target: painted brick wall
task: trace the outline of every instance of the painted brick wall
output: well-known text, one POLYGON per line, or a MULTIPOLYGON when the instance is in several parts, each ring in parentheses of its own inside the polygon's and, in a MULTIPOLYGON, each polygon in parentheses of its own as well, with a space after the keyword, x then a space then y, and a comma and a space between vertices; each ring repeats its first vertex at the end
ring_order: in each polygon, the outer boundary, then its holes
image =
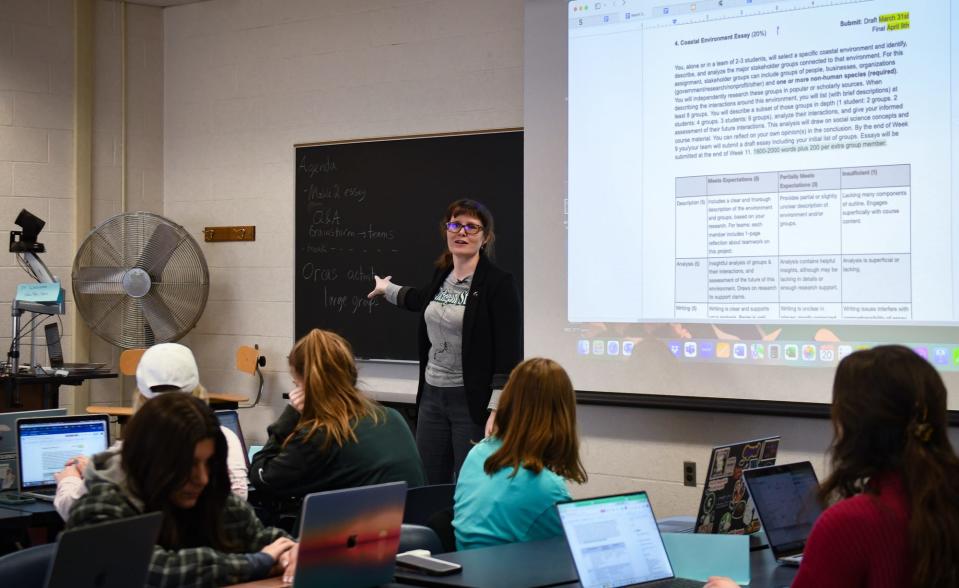
MULTIPOLYGON (((74 235, 73 197, 74 193, 73 148, 73 9, 71 0, 0 1, 0 232, 4 244, 0 259, 0 350, 5 357, 11 342, 11 305, 17 284, 33 280, 17 266, 14 255, 5 251, 8 231, 18 229, 13 221, 21 209, 25 208, 47 222, 39 238, 46 246, 47 253, 40 255, 54 275, 69 281, 74 235)), ((72 346, 70 323, 64 320, 64 348, 72 346)), ((42 335, 38 339, 38 360, 46 362, 46 354, 42 335)), ((75 312, 71 294, 67 287, 67 313, 75 312)), ((23 345, 21 360, 29 360, 29 346, 23 345)), ((65 405, 72 405, 72 394, 62 394, 65 405)))
MULTIPOLYGON (((243 412, 245 434, 262 441, 267 426, 284 404, 279 394, 290 387, 285 358, 293 342, 293 144, 308 142, 522 126, 522 3, 516 0, 379 1, 324 2, 277 0, 258 2, 217 0, 165 9, 164 213, 197 234, 207 225, 256 224, 256 243, 202 244, 211 272, 211 296, 204 316, 186 342, 193 347, 209 389, 247 394, 255 392, 256 380, 233 369, 233 353, 238 345, 258 343, 268 358, 264 408, 243 412)), ((415 371, 372 366, 362 371, 367 389, 414 389, 415 371)))

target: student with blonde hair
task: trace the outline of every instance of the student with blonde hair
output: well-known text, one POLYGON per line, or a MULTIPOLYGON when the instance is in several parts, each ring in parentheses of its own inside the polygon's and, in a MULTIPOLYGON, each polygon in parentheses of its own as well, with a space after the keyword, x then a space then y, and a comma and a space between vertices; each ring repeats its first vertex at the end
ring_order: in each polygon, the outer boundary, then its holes
POLYGON ((422 466, 410 429, 399 413, 368 398, 357 387, 357 370, 350 344, 336 333, 314 329, 294 344, 289 356, 289 367, 295 388, 290 392, 290 404, 268 430, 269 438, 262 450, 254 456, 250 474, 251 483, 276 498, 300 498, 314 492, 405 480, 411 488, 426 483, 422 466))
POLYGON ((571 499, 565 481, 583 483, 588 479, 579 455, 574 389, 568 375, 558 363, 549 359, 533 358, 523 362, 514 369, 499 400, 493 435, 480 442, 471 450, 464 463, 455 489, 453 526, 458 550, 506 543, 531 541, 561 535, 562 529, 554 503, 571 499))

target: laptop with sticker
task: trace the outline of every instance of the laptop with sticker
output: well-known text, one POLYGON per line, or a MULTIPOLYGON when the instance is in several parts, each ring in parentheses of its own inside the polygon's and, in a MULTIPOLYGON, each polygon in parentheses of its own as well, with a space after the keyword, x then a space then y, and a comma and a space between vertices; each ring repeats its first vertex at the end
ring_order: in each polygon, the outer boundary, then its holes
POLYGON ((775 464, 781 439, 778 435, 718 446, 712 449, 694 530, 698 533, 751 534, 760 530, 761 526, 747 488, 742 478, 743 471, 775 464))

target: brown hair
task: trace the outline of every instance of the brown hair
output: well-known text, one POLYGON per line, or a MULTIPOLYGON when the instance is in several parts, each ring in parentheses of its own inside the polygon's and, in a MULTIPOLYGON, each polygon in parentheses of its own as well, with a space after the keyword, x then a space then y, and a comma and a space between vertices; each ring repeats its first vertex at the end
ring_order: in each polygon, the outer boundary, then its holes
POLYGON ((241 546, 225 532, 222 515, 231 487, 227 465, 227 444, 215 415, 203 401, 188 394, 173 393, 160 395, 145 402, 125 427, 121 456, 121 463, 133 493, 143 501, 146 512, 162 511, 164 520, 156 543, 167 549, 206 546, 225 551, 237 551, 241 546), (206 439, 214 440, 214 453, 207 464, 209 479, 194 508, 185 511, 176 507, 170 497, 187 482, 192 474, 196 444, 206 439))
MULTIPOLYGON (((491 212, 485 205, 478 201, 470 199, 459 199, 449 205, 443 218, 440 223, 440 233, 445 243, 447 232, 446 224, 454 217, 463 214, 473 216, 480 220, 483 227, 484 242, 480 249, 489 259, 494 259, 494 245, 495 239, 494 220, 491 212)), ((444 269, 452 267, 452 253, 446 248, 434 264, 438 267, 444 269)))
POLYGON ((555 361, 543 358, 532 358, 521 363, 513 370, 500 398, 495 418, 496 434, 502 441, 502 446, 485 461, 484 470, 489 476, 505 467, 513 467, 513 477, 521 466, 537 474, 546 468, 565 478, 583 484, 588 478, 579 455, 579 442, 576 420, 575 396, 572 384, 565 370, 555 361))
POLYGON ((369 416, 375 424, 382 417, 382 411, 378 404, 364 396, 356 387, 358 374, 350 344, 340 336, 332 332, 314 329, 295 343, 289 355, 289 365, 302 380, 305 394, 303 411, 297 426, 284 442, 284 448, 294 436, 305 431, 304 442, 309 440, 318 429, 325 429, 326 437, 322 445, 324 449, 332 441, 342 447, 347 440, 358 441, 353 429, 356 420, 369 416))
POLYGON ((853 353, 840 362, 834 379, 832 410, 834 437, 830 450, 833 472, 822 484, 820 494, 823 500, 849 497, 861 492, 875 493, 877 489, 869 482, 884 474, 893 473, 901 478, 910 508, 908 537, 913 565, 912 586, 957 586, 959 579, 959 505, 955 500, 959 490, 959 461, 947 436, 947 392, 941 377, 931 365, 907 347, 891 345, 853 353))

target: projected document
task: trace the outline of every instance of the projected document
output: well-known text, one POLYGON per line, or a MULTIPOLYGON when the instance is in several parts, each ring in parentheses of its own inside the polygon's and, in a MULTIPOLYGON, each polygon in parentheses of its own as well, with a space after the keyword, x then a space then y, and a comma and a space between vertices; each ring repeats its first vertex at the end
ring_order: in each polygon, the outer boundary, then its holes
POLYGON ((956 165, 951 154, 957 133, 953 104, 952 7, 947 0, 804 0, 784 1, 736 0, 673 4, 622 1, 569 4, 568 158, 568 321, 573 322, 657 322, 939 325, 959 323, 959 278, 953 268, 959 260, 959 220, 954 209, 956 165))

